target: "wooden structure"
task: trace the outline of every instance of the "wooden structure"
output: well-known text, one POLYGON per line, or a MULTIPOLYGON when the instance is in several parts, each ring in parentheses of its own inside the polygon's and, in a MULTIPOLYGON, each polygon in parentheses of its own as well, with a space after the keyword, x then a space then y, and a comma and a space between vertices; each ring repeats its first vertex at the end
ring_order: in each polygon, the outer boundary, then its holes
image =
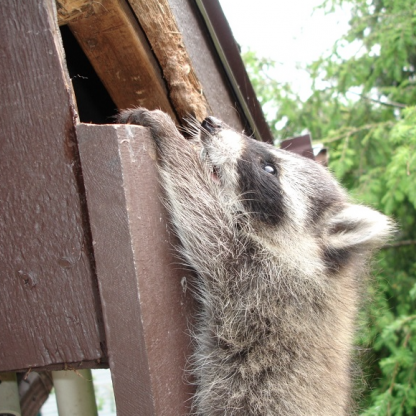
POLYGON ((192 386, 185 381, 184 370, 190 347, 188 332, 193 304, 186 286, 191 274, 179 267, 173 248, 176 244, 160 202, 153 147, 147 130, 136 126, 96 125, 111 120, 117 109, 137 105, 163 109, 180 123, 183 117, 192 115, 200 119, 209 114, 219 117, 235 128, 250 130, 263 140, 272 140, 217 1, 165 0, 33 0, 26 1, 5 0, 0 3, 1 24, 0 69, 1 100, 0 104, 1 162, 0 198, 2 210, 0 225, 0 372, 20 372, 27 375, 34 371, 110 367, 112 376, 118 415, 178 415, 188 413, 192 386))

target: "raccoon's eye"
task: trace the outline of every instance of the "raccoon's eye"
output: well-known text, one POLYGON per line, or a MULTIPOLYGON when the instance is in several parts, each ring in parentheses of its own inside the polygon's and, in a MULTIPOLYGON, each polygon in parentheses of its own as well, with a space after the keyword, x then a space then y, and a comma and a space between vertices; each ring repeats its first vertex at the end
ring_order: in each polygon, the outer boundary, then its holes
POLYGON ((275 167, 273 165, 269 164, 265 164, 263 168, 266 172, 272 175, 276 175, 277 172, 275 167))

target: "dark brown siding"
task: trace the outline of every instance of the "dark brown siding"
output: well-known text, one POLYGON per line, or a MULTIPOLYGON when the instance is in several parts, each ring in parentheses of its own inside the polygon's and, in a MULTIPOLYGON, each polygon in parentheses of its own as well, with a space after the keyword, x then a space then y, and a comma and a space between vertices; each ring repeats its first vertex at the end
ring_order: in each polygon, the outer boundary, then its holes
POLYGON ((97 313, 99 309, 96 282, 92 272, 86 228, 86 215, 81 206, 82 193, 77 176, 77 154, 74 139, 74 110, 69 89, 69 81, 62 67, 61 52, 52 1, 11 1, 0 1, 0 14, 4 20, 0 27, 0 92, 0 149, 1 165, 0 198, 1 207, 0 238, 0 371, 48 365, 54 363, 67 363, 100 359, 103 355, 100 345, 101 340, 97 313))

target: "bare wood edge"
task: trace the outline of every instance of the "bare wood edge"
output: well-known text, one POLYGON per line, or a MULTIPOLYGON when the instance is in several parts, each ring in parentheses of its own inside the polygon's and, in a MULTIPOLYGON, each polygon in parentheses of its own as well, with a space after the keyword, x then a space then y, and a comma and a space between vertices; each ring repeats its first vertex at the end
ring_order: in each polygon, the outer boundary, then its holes
POLYGON ((100 3, 96 1, 90 0, 56 0, 57 11, 58 21, 59 26, 64 25, 76 20, 87 17, 93 14, 95 14, 95 10, 100 7, 100 3))
MULTIPOLYGON (((129 0, 132 9, 144 31, 162 70, 169 92, 169 97, 180 120, 191 115, 200 121, 212 112, 204 95, 202 86, 195 73, 174 16, 167 0, 129 0)), ((94 26, 91 22, 102 17, 110 8, 122 7, 126 2, 123 0, 115 1, 69 0, 57 0, 58 21, 60 25, 69 24, 72 31, 76 33, 76 28, 87 27, 92 31, 94 26)), ((104 74, 106 69, 100 69, 105 60, 97 62, 87 46, 92 41, 84 34, 78 34, 74 33, 104 84, 110 91, 111 74, 104 74)), ((114 99, 113 94, 109 91, 113 99, 120 108, 125 108, 124 102, 119 105, 118 98, 114 99)), ((172 111, 170 111, 162 100, 161 108, 172 115, 172 111)), ((130 42, 137 42, 137 39, 130 38, 130 42)), ((145 85, 149 91, 153 86, 145 85)), ((123 61, 119 60, 121 66, 123 61)), ((143 40, 139 39, 143 45, 143 40)))
POLYGON ((168 113, 175 120, 176 114, 168 98, 167 89, 160 70, 159 65, 152 52, 144 34, 134 14, 124 0, 101 0, 99 8, 95 7, 95 12, 87 17, 70 21, 68 25, 115 103, 119 109, 140 106, 152 109, 160 109, 168 113))
POLYGON ((170 98, 176 111, 181 119, 190 115, 194 116, 197 120, 202 120, 211 112, 207 101, 203 93, 203 88, 196 75, 185 47, 182 36, 170 7, 168 0, 128 0, 142 27, 162 68, 164 76, 167 82, 170 93, 170 98))

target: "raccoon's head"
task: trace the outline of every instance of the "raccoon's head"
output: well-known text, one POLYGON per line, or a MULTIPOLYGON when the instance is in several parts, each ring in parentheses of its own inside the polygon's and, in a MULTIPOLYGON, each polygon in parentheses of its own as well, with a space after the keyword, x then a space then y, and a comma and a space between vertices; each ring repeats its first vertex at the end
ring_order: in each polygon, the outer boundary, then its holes
POLYGON ((215 118, 209 117, 202 122, 200 138, 203 146, 203 155, 212 170, 212 179, 226 196, 236 200, 250 221, 252 229, 275 235, 277 230, 288 240, 299 241, 301 236, 309 247, 312 239, 329 253, 341 252, 351 246, 377 247, 383 243, 391 231, 391 223, 387 217, 366 207, 350 204, 345 192, 326 168, 311 160, 257 141, 234 131, 215 118))
POLYGON ((254 140, 227 127, 220 120, 210 117, 202 121, 201 140, 204 149, 202 153, 212 170, 212 179, 227 193, 235 193, 239 198, 246 212, 255 220, 273 227, 289 221, 293 226, 318 223, 329 209, 333 209, 345 201, 345 193, 327 171, 315 162, 286 151, 280 150, 270 145, 254 140))

